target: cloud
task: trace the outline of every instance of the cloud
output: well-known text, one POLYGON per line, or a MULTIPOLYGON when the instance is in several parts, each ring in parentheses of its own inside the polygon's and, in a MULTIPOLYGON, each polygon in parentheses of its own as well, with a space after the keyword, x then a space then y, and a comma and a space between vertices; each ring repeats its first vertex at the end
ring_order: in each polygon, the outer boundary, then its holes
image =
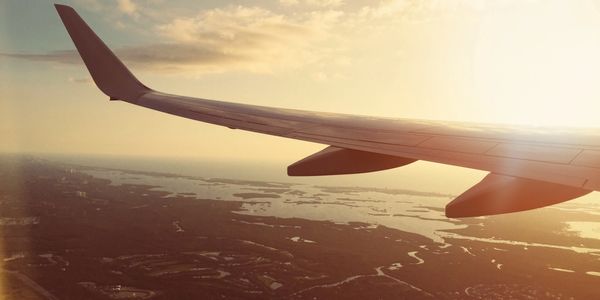
MULTIPOLYGON (((349 49, 361 45, 361 38, 368 37, 387 29, 400 28, 402 20, 426 21, 433 16, 439 15, 437 11, 450 12, 466 6, 470 9, 480 9, 481 0, 436 0, 428 1, 406 0, 383 0, 377 3, 352 9, 344 6, 345 10, 333 8, 345 3, 341 0, 280 0, 280 3, 310 5, 314 8, 284 13, 259 7, 233 6, 201 10, 193 15, 182 16, 178 14, 174 18, 167 10, 158 25, 143 27, 144 31, 137 36, 150 36, 161 41, 147 44, 114 48, 117 55, 130 66, 164 72, 218 73, 236 71, 269 73, 284 69, 304 68, 310 66, 322 67, 326 65, 338 68, 350 64, 345 52, 349 49), (347 63, 338 65, 339 60, 347 63)), ((64 64, 78 64, 82 61, 74 49, 35 54, 27 53, 6 53, 0 55, 33 61, 46 61, 64 64)), ((118 0, 118 7, 122 13, 145 15, 150 14, 147 7, 139 7, 131 0, 118 0)), ((132 30, 127 24, 114 23, 127 30, 132 30)), ((515 0, 502 0, 509 3, 515 0)))
POLYGON ((117 0, 117 6, 120 12, 130 15, 135 15, 137 10, 137 5, 132 1, 134 0, 117 0))
POLYGON ((84 84, 88 84, 93 82, 91 78, 89 77, 82 77, 78 78, 72 77, 68 77, 68 82, 73 83, 84 84))
POLYGON ((60 51, 54 51, 42 54, 17 53, 0 53, 0 56, 5 57, 21 59, 33 61, 46 61, 62 63, 67 64, 72 64, 77 62, 74 60, 73 51, 69 50, 62 50, 60 51))
POLYGON ((298 0, 279 0, 279 3, 284 5, 289 6, 297 5, 301 2, 298 0))
POLYGON ((304 5, 316 7, 336 7, 340 6, 345 2, 342 0, 279 0, 279 3, 286 6, 304 5))
POLYGON ((106 9, 105 5, 107 4, 103 3, 99 0, 74 0, 74 4, 78 7, 82 7, 88 10, 93 11, 97 11, 95 12, 101 11, 106 9))
MULTIPOLYGON (((113 19, 119 15, 112 14, 115 10, 121 14, 125 14, 131 16, 138 16, 138 14, 141 10, 136 3, 132 0, 115 0, 111 1, 101 0, 71 0, 74 2, 74 6, 79 9, 83 9, 96 12, 101 12, 105 18, 113 19)), ((150 0, 146 0, 146 4, 150 0)))
MULTIPOLYGON (((166 42, 116 48, 115 53, 128 64, 137 67, 169 72, 184 71, 199 73, 208 73, 232 71, 269 72, 279 68, 291 68, 304 65, 319 60, 318 49, 315 45, 328 37, 330 27, 334 25, 342 14, 334 11, 313 12, 309 14, 290 16, 275 13, 262 8, 239 6, 204 10, 195 16, 176 18, 154 28, 153 35, 161 37, 166 42)), ((5 53, 0 55, 33 61, 46 61, 65 64, 74 64, 82 62, 75 50, 62 50, 38 54, 24 53, 5 53)))
POLYGON ((305 0, 305 3, 312 6, 327 7, 335 7, 340 6, 343 4, 343 0, 305 0))
MULTIPOLYGON (((217 72, 222 68, 242 63, 248 59, 243 57, 219 52, 203 48, 193 44, 163 43, 165 44, 153 44, 141 46, 125 47, 116 49, 116 55, 127 64, 136 68, 147 69, 151 69, 163 71, 178 71, 192 67, 199 67, 201 73, 208 72, 217 72)), ((82 64, 82 60, 76 50, 62 50, 60 51, 54 51, 42 54, 16 53, 0 53, 0 56, 10 57, 24 60, 50 62, 64 64, 82 64)))
MULTIPOLYGON (((338 20, 342 16, 340 12, 327 11, 301 15, 289 16, 275 13, 266 9, 254 7, 235 6, 231 7, 206 10, 193 17, 177 18, 168 23, 156 27, 156 33, 169 40, 179 48, 185 48, 216 54, 214 58, 221 58, 222 67, 259 72, 267 72, 280 67, 292 67, 310 63, 319 59, 317 45, 329 36, 329 30, 338 20)), ((192 62, 197 65, 208 63, 207 60, 192 62)), ((185 56, 192 58, 194 53, 188 52, 185 56)))

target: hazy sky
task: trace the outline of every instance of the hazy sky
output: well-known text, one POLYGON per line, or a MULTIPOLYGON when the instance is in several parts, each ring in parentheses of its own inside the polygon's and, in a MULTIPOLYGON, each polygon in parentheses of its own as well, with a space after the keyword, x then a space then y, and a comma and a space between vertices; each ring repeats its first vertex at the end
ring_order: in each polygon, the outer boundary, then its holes
MULTIPOLYGON (((468 121, 583 126, 600 126, 600 12, 597 1, 451 0, 426 1, 408 0, 362 1, 334 0, 194 1, 174 0, 72 0, 61 2, 73 6, 100 36, 146 85, 164 92, 262 105, 381 116, 468 121)), ((120 154, 292 162, 324 147, 319 145, 227 129, 171 116, 117 101, 110 102, 92 83, 50 1, 0 0, 0 151, 120 154)))

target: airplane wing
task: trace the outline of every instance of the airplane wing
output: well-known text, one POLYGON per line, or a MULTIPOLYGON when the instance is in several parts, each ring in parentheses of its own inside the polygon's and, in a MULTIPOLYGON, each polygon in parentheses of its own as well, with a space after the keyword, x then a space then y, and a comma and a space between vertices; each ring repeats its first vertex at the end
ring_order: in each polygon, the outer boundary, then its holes
POLYGON ((519 211, 541 207, 573 199, 600 189, 600 134, 591 130, 565 131, 567 130, 470 124, 370 117, 259 106, 173 95, 152 90, 140 82, 98 37, 71 7, 56 4, 57 11, 98 88, 113 100, 120 100, 144 107, 187 118, 232 128, 324 144, 327 148, 289 166, 288 175, 295 176, 349 174, 376 171, 398 167, 421 160, 482 170, 490 172, 483 180, 446 205, 447 217, 467 217, 489 215, 519 211))

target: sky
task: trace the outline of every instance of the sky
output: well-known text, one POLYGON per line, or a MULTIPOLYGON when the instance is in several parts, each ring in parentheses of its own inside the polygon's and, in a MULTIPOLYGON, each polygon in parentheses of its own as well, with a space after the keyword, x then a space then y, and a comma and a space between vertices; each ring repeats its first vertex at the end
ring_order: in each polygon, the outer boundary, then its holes
MULTIPOLYGON (((600 1, 584 0, 563 1, 507 0, 264 0, 260 1, 134 0, 69 0, 59 2, 73 6, 141 81, 156 90, 177 94, 269 106, 402 118, 578 127, 599 127, 600 79, 600 1)), ((106 154, 290 163, 321 149, 323 145, 232 130, 164 114, 117 101, 111 101, 94 86, 50 1, 0 0, 0 152, 27 152, 73 154, 106 154)), ((426 172, 429 164, 415 166, 426 172)))

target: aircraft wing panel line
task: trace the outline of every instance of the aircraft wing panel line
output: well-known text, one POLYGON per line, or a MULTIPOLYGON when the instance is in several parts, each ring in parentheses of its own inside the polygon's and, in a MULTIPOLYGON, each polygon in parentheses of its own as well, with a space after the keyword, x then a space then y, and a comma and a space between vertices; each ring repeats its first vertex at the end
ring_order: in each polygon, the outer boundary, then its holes
MULTIPOLYGON (((361 141, 314 135, 304 136, 294 131, 285 130, 281 131, 267 130, 254 128, 243 128, 249 125, 242 120, 235 122, 231 120, 228 122, 220 117, 214 117, 209 122, 214 124, 257 132, 298 139, 353 149, 374 152, 384 154, 408 157, 419 160, 426 160, 439 163, 448 164, 505 174, 513 176, 520 176, 525 177, 522 170, 516 171, 512 170, 507 172, 504 167, 496 168, 492 169, 482 164, 482 161, 476 157, 464 158, 457 160, 447 158, 448 156, 452 157, 461 153, 454 151, 441 151, 441 153, 447 152, 444 159, 440 159, 439 154, 435 155, 429 155, 426 153, 436 150, 412 147, 403 147, 391 144, 384 144, 371 141, 367 141, 370 145, 367 147, 360 147, 356 145, 361 141)), ((506 158, 502 156, 492 155, 486 155, 487 157, 501 159, 498 164, 517 165, 523 165, 526 161, 537 162, 536 160, 521 160, 506 158)), ((187 116, 172 109, 167 109, 145 104, 142 99, 139 104, 151 108, 168 112, 174 114, 195 119, 201 119, 196 116, 187 116)), ((573 186, 582 187, 584 183, 579 179, 574 182, 570 178, 567 184, 573 186)), ((531 178, 542 180, 550 176, 547 173, 542 176, 536 176, 531 178)), ((552 182, 559 183, 564 183, 565 179, 557 179, 553 177, 552 182)), ((203 121, 207 121, 205 114, 197 113, 204 116, 203 121)), ((311 126, 319 126, 315 123, 310 122, 311 126)), ((570 165, 562 163, 557 165, 563 165, 568 166, 570 165)), ((564 176, 557 176, 561 178, 564 176)))
MULTIPOLYGON (((451 139, 455 141, 467 141, 473 143, 487 144, 487 151, 455 150, 457 152, 464 152, 485 153, 494 156, 503 156, 513 158, 515 157, 509 155, 489 153, 492 151, 499 151, 492 146, 499 146, 496 144, 505 144, 510 148, 517 144, 519 148, 537 147, 541 150, 552 149, 559 149, 563 151, 572 151, 572 157, 562 158, 560 162, 567 163, 573 160, 577 152, 588 148, 584 148, 579 145, 559 145, 547 143, 528 143, 516 141, 485 138, 471 138, 463 136, 457 136, 429 134, 428 135, 398 130, 400 131, 387 131, 392 135, 412 134, 426 138, 415 145, 433 149, 443 149, 445 148, 432 145, 426 145, 428 140, 434 138, 444 138, 451 139)), ((352 128, 330 124, 327 122, 318 122, 319 120, 310 119, 306 118, 288 118, 288 114, 281 114, 276 117, 272 115, 268 116, 264 116, 256 113, 246 113, 242 115, 248 118, 257 118, 274 119, 276 124, 279 121, 291 122, 289 119, 293 119, 293 122, 311 124, 305 127, 296 126, 293 130, 294 133, 305 132, 307 127, 315 130, 319 128, 319 125, 331 128, 339 135, 353 135, 352 128)), ((217 111, 221 114, 214 114, 215 117, 226 118, 231 118, 232 112, 228 111, 229 107, 218 109, 216 106, 221 102, 212 100, 211 107, 202 106, 202 102, 206 99, 197 99, 200 108, 194 108, 193 113, 210 115, 212 113, 200 111, 204 109, 211 111, 217 111)), ((145 101, 140 101, 137 104, 147 107, 160 110, 160 108, 145 101)), ((181 104, 174 101, 168 101, 169 106, 178 106, 181 104)), ((391 145, 401 144, 402 138, 398 138, 398 142, 385 142, 391 145)), ((275 126, 284 127, 279 125, 265 123, 264 126, 275 126)), ((184 105, 186 107, 194 104, 186 101, 184 105)), ((160 101, 157 97, 153 97, 152 102, 160 101)), ((252 123, 249 121, 240 119, 237 121, 252 123)), ((366 137, 365 141, 373 141, 366 137)), ((545 161, 539 158, 534 160, 545 161)), ((236 104, 239 106, 244 106, 244 104, 236 104)), ((171 95, 169 98, 176 97, 171 95)), ((165 105, 162 102, 160 106, 165 105)), ((232 114, 241 114, 237 112, 232 114)), ((362 128, 363 132, 366 129, 362 128)))
MULTIPOLYGON (((582 188, 585 178, 579 177, 575 180, 570 176, 559 175, 566 170, 556 171, 561 165, 572 169, 566 173, 578 173, 580 168, 585 168, 585 173, 598 173, 600 169, 589 171, 590 167, 574 166, 564 163, 552 163, 552 168, 544 167, 544 174, 524 174, 529 173, 536 173, 540 166, 534 166, 536 171, 528 172, 504 166, 523 166, 538 162, 545 163, 534 159, 518 159, 497 155, 483 155, 454 159, 461 154, 469 154, 468 152, 452 151, 425 148, 401 146, 393 144, 387 144, 374 141, 364 141, 333 137, 314 135, 306 135, 287 128, 280 128, 280 130, 274 130, 274 125, 259 125, 271 127, 269 129, 252 127, 249 123, 243 120, 233 119, 226 120, 221 116, 210 116, 211 120, 207 120, 208 115, 196 109, 194 117, 184 113, 187 108, 166 108, 181 105, 176 101, 167 101, 168 105, 159 101, 154 95, 152 101, 146 102, 143 96, 138 103, 140 105, 178 115, 219 125, 284 137, 298 139, 352 149, 411 158, 417 160, 424 160, 438 163, 454 165, 520 177, 526 177, 541 180, 549 180, 555 183, 560 183, 582 188), (369 144, 366 148, 361 144, 369 144), (491 165, 490 161, 498 161, 491 165), (557 175, 549 175, 553 173, 560 173, 557 175), (158 101, 160 105, 154 105, 158 101)), ((319 124, 315 122, 305 122, 315 129, 319 124)), ((212 102, 213 106, 219 102, 212 102)), ((224 115, 228 112, 223 110, 224 115)), ((594 185, 594 189, 599 188, 594 185)))
MULTIPOLYGON (((416 144, 425 148, 438 149, 445 149, 431 145, 426 145, 428 140, 435 138, 447 138, 457 141, 468 141, 478 143, 487 143, 488 152, 493 149, 494 143, 501 143, 511 145, 521 145, 518 147, 543 147, 539 149, 553 148, 567 150, 572 150, 578 152, 583 148, 566 147, 549 144, 537 145, 531 145, 528 143, 520 143, 503 140, 476 138, 470 138, 441 135, 420 135, 425 139, 416 144)), ((231 118, 231 112, 224 109, 216 109, 213 103, 213 107, 208 108, 204 107, 193 109, 193 112, 200 115, 211 115, 218 118, 228 118, 237 121, 251 123, 251 121, 231 118), (213 114, 209 112, 204 112, 200 110, 203 108, 213 112, 217 111, 221 114, 213 114)), ((313 120, 297 119, 297 123, 303 122, 310 125, 294 127, 293 133, 302 133, 309 128, 314 130, 319 128, 319 123, 313 120)), ((338 127, 325 123, 321 123, 322 125, 344 133, 337 135, 353 135, 349 131, 347 127, 338 127)), ((165 108, 150 104, 149 102, 141 101, 136 104, 159 110, 165 110, 165 108)), ((270 116, 267 117, 255 114, 242 115, 251 118, 274 118, 270 116)), ((457 149, 456 152, 467 152, 482 153, 487 151, 474 151, 457 149)), ((179 102, 169 101, 168 106, 179 106, 179 102)), ((276 120, 288 121, 284 115, 280 115, 276 120)), ((403 143, 397 142, 393 143, 389 142, 386 143, 380 142, 378 143, 394 145, 403 143)), ((284 128, 283 126, 265 123, 264 126, 276 126, 284 128)), ((389 132, 393 134, 401 135, 405 132, 389 132)), ((505 155, 501 155, 490 153, 490 155, 512 157, 505 155)), ((197 104, 201 104, 204 99, 199 99, 197 104)), ((192 103, 186 102, 184 109, 192 103)), ((152 102, 161 101, 154 98, 152 102)), ((363 141, 373 141, 367 138, 363 141)), ((161 103, 160 106, 165 106, 165 103, 161 103)), ((175 110, 169 110, 172 114, 175 110)), ((398 138, 398 141, 402 141, 402 138, 398 138)), ((568 159, 570 162, 574 156, 568 159)), ((180 112, 176 114, 182 115, 180 112)))
POLYGON ((593 167, 600 168, 600 151, 588 149, 583 149, 571 162, 572 165, 583 166, 588 166, 593 167))
MULTIPOLYGON (((162 101, 169 101, 173 105, 194 107, 197 112, 201 110, 217 110, 223 113, 229 113, 243 111, 244 116, 267 118, 278 120, 302 122, 309 122, 326 126, 333 126, 341 129, 365 131, 367 127, 375 130, 379 133, 396 134, 401 133, 428 136, 446 137, 456 139, 493 142, 537 146, 548 146, 560 148, 582 148, 596 150, 600 150, 600 144, 596 145, 583 143, 568 143, 541 141, 536 140, 534 135, 531 140, 490 135, 474 135, 455 133, 451 134, 443 131, 437 132, 430 130, 423 130, 423 128, 434 128, 439 126, 426 125, 423 127, 416 127, 410 122, 419 123, 419 120, 401 119, 392 119, 382 118, 380 123, 390 122, 395 124, 384 126, 378 127, 376 123, 371 122, 365 127, 350 126, 345 118, 351 117, 352 115, 328 113, 324 115, 310 111, 279 108, 272 108, 274 111, 266 111, 267 107, 248 104, 235 103, 220 101, 172 95, 153 91, 146 94, 155 100, 162 101), (413 128, 404 128, 408 126, 413 128), (396 124, 396 121, 401 123, 396 124)), ((447 123, 450 127, 453 122, 437 122, 442 124, 447 123)), ((365 116, 355 116, 360 119, 365 116)))
MULTIPOLYGON (((154 105, 148 105, 140 102, 152 102, 168 100, 169 105, 186 107, 198 105, 192 110, 199 114, 206 114, 200 110, 217 111, 224 115, 231 114, 234 110, 236 115, 240 109, 246 110, 243 115, 249 118, 266 118, 281 121, 303 123, 307 123, 312 124, 306 128, 318 129, 320 124, 324 127, 333 127, 338 133, 338 135, 344 135, 343 132, 348 132, 356 128, 335 124, 335 121, 325 119, 324 122, 315 116, 298 116, 294 113, 311 113, 306 111, 277 109, 277 114, 272 113, 265 115, 263 113, 264 107, 260 107, 252 105, 222 102, 214 100, 198 99, 194 101, 194 98, 185 97, 187 101, 181 102, 177 101, 178 96, 152 92, 146 95, 151 95, 152 101, 140 101, 136 104, 156 109, 154 105), (204 105, 205 102, 210 102, 210 106, 204 105)), ((596 150, 596 147, 587 147, 580 144, 571 145, 565 144, 559 144, 544 142, 524 142, 516 140, 505 139, 473 137, 458 135, 434 134, 426 134, 419 131, 407 131, 399 128, 395 131, 389 130, 384 131, 390 135, 399 134, 421 135, 429 138, 436 137, 485 143, 500 143, 512 145, 521 145, 518 147, 540 147, 540 149, 552 148, 579 151, 583 149, 596 150)), ((295 131, 302 131, 306 129, 295 127, 295 131)), ((365 127, 357 129, 365 132, 365 127)), ((379 133, 381 133, 380 129, 374 128, 379 133)), ((148 98, 145 95, 140 98, 148 98)), ((400 137, 397 141, 403 141, 400 137)), ((390 143, 388 144, 395 144, 400 142, 390 143)), ((574 157, 565 160, 572 160, 574 157)), ((268 126, 277 126, 269 124, 268 126)))
POLYGON ((473 138, 488 139, 492 139, 500 141, 507 141, 528 144, 553 144, 558 146, 571 147, 575 146, 579 147, 600 149, 600 134, 597 130, 593 131, 589 129, 573 129, 558 131, 554 128, 537 128, 533 129, 523 126, 502 127, 501 125, 481 127, 474 123, 459 123, 458 127, 455 122, 440 122, 439 125, 412 131, 415 133, 440 135, 471 139, 473 138))

